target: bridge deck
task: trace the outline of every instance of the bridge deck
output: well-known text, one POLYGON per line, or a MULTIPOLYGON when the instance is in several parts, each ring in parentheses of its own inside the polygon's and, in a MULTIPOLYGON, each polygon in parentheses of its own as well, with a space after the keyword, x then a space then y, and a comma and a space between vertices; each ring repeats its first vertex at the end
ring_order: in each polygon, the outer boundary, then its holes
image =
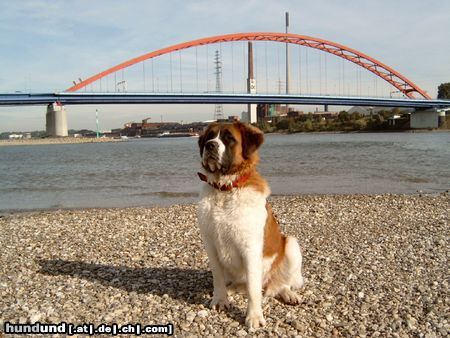
POLYGON ((74 93, 62 92, 60 93, 30 93, 0 94, 0 105, 6 106, 27 105, 44 105, 56 102, 66 105, 99 104, 213 104, 217 103, 228 104, 256 104, 260 103, 265 104, 274 104, 321 105, 346 106, 368 106, 391 107, 417 108, 422 109, 450 107, 450 100, 435 100, 400 98, 343 97, 341 96, 329 96, 270 94, 248 94, 214 93, 141 93, 74 93))

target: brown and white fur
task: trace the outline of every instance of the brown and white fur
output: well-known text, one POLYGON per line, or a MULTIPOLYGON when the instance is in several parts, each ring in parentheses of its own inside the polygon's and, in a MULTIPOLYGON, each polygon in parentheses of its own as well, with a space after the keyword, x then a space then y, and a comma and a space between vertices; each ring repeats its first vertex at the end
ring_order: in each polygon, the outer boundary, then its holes
POLYGON ((227 288, 238 288, 243 285, 248 295, 248 305, 246 323, 251 329, 266 325, 262 308, 262 295, 276 297, 289 304, 299 304, 300 298, 293 290, 300 288, 303 284, 302 269, 302 257, 299 245, 295 238, 282 235, 278 224, 266 199, 270 194, 269 186, 256 169, 259 158, 257 150, 263 142, 263 134, 258 128, 238 122, 233 123, 212 123, 200 138, 199 144, 203 170, 209 184, 205 184, 200 196, 198 218, 201 235, 208 255, 210 267, 212 271, 214 289, 211 307, 221 310, 229 307, 227 288), (227 191, 222 191, 216 187, 239 181, 239 185, 227 191))

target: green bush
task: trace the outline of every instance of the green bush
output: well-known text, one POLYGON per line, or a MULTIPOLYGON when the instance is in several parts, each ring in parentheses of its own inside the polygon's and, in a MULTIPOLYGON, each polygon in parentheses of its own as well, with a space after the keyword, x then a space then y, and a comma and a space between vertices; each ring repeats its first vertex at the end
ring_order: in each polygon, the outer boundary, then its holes
POLYGON ((358 130, 362 130, 366 129, 367 125, 367 123, 366 119, 362 118, 364 119, 360 119, 353 121, 352 126, 354 129, 358 130))
POLYGON ((350 117, 347 111, 342 111, 340 112, 339 112, 338 116, 338 120, 342 122, 344 122, 350 120, 350 117))
POLYGON ((312 131, 314 130, 313 123, 311 119, 307 119, 304 124, 303 126, 306 132, 307 131, 312 131))
POLYGON ((287 119, 283 119, 279 120, 276 124, 276 128, 280 130, 285 130, 289 129, 289 120, 287 119))

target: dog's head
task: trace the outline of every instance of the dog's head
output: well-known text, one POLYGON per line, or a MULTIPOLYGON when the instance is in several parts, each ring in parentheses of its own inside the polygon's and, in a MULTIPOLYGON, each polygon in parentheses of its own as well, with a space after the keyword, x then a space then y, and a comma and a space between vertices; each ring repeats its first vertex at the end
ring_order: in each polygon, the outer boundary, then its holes
POLYGON ((210 124, 204 133, 199 139, 200 154, 202 158, 202 165, 208 172, 221 174, 225 175, 234 174, 246 167, 254 166, 258 161, 258 156, 256 151, 263 142, 263 133, 257 128, 250 125, 238 122, 232 123, 216 123, 210 124))

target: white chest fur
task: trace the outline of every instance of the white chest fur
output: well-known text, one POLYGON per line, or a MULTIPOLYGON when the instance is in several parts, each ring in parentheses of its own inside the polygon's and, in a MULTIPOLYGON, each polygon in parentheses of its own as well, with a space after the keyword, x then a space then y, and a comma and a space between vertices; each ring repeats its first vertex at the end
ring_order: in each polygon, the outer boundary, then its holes
POLYGON ((262 258, 264 232, 264 228, 267 216, 267 211, 265 207, 266 201, 265 195, 249 187, 237 189, 227 192, 219 191, 207 185, 206 184, 200 197, 198 216, 200 229, 205 245, 213 248, 217 254, 218 259, 226 270, 237 277, 242 274, 245 264, 244 260, 250 255, 262 258))

